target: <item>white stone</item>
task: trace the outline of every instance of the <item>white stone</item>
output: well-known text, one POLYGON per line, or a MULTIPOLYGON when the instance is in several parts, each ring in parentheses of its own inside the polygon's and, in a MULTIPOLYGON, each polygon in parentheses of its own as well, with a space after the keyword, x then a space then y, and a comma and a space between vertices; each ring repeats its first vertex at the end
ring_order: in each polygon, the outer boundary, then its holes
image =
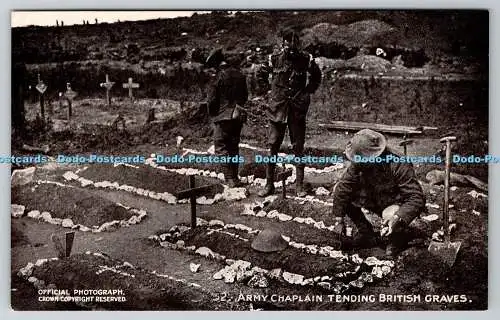
POLYGON ((234 283, 236 276, 236 271, 232 269, 230 269, 226 271, 224 275, 224 282, 227 283, 234 283))
POLYGON ((24 267, 19 270, 18 275, 19 275, 25 278, 31 276, 32 272, 33 272, 34 264, 30 262, 24 267))
POLYGON ((253 288, 267 288, 269 285, 269 283, 266 277, 261 274, 256 274, 249 280, 248 285, 249 286, 253 288))
POLYGON ((327 190, 327 189, 323 187, 320 187, 315 190, 315 194, 319 196, 324 195, 329 195, 330 193, 331 192, 327 190))
POLYGON ((318 285, 318 286, 324 289, 329 290, 330 290, 331 286, 332 285, 328 282, 320 282, 316 284, 318 285))
POLYGON ((382 262, 378 259, 375 257, 372 256, 365 259, 364 263, 369 266, 377 266, 382 265, 382 262))
POLYGON ((428 222, 431 222, 439 219, 439 216, 436 214, 432 214, 430 215, 429 215, 422 217, 422 219, 428 222))
POLYGON ((224 278, 223 274, 223 270, 225 269, 223 269, 217 272, 213 275, 213 279, 218 280, 222 280, 224 278))
POLYGON ((76 180, 80 177, 79 176, 75 174, 75 173, 71 171, 68 171, 63 174, 63 178, 68 181, 75 180, 76 180))
POLYGON ((345 255, 341 252, 343 251, 334 250, 330 252, 330 257, 333 258, 337 258, 341 259, 345 258, 345 255))
POLYGON ((265 211, 261 210, 255 215, 258 217, 266 217, 267 215, 267 213, 265 211))
POLYGON ((52 218, 50 213, 45 211, 41 213, 40 217, 42 220, 47 221, 51 220, 51 218, 52 218))
POLYGON ((299 223, 304 223, 305 221, 305 219, 301 217, 295 217, 293 220, 299 223))
POLYGON ((190 263, 190 268, 191 272, 195 273, 198 272, 199 268, 200 268, 201 264, 190 263))
POLYGON ((355 254, 351 256, 351 259, 354 263, 359 264, 363 263, 363 259, 358 255, 360 254, 355 254))
POLYGON ((80 177, 78 180, 79 181, 80 181, 82 187, 85 187, 89 185, 91 185, 94 183, 91 181, 80 177))
POLYGON ((279 219, 280 213, 276 210, 272 210, 268 212, 267 215, 268 218, 273 218, 278 217, 279 219))
POLYGON ((14 204, 12 204, 11 207, 11 213, 12 217, 16 218, 20 217, 24 214, 25 208, 25 206, 14 204))
POLYGON ((305 219, 304 218, 304 223, 309 224, 314 224, 316 221, 313 219, 309 217, 305 219))
POLYGON ((79 230, 83 232, 87 232, 91 230, 91 229, 83 225, 80 225, 79 228, 79 230))
POLYGON ((62 227, 68 228, 72 228, 74 225, 73 221, 70 219, 63 219, 61 225, 62 223, 62 227))
POLYGON ((201 218, 196 218, 197 227, 198 226, 204 226, 208 225, 208 221, 205 220, 201 218))
POLYGON ((194 252, 205 257, 210 258, 214 258, 214 254, 212 250, 206 247, 200 247, 194 252))
POLYGON ((383 265, 381 268, 382 273, 384 276, 390 273, 391 272, 391 268, 389 266, 383 265))
POLYGON ((430 203, 426 203, 426 206, 430 208, 439 209, 439 205, 430 203))
POLYGON ((46 263, 47 261, 48 263, 48 259, 38 259, 35 264, 36 266, 40 266, 46 263))
POLYGON ((224 222, 220 220, 213 220, 209 221, 209 226, 224 226, 224 222))
POLYGON ((312 254, 314 254, 318 253, 318 247, 315 245, 310 245, 306 246, 306 251, 312 254))
POLYGON ((486 195, 482 193, 478 193, 477 191, 473 190, 468 193, 466 193, 475 199, 479 198, 480 197, 487 198, 487 195, 486 195))
POLYGON ((472 213, 475 215, 479 216, 481 213, 480 212, 476 210, 472 210, 472 213))
POLYGON ((130 224, 136 224, 140 222, 140 218, 137 216, 133 216, 131 217, 126 221, 130 224))
POLYGON ((316 222, 314 225, 315 228, 321 229, 325 229, 326 227, 323 221, 318 221, 320 222, 316 222))
POLYGON ((184 248, 185 246, 185 241, 181 240, 178 240, 176 243, 177 247, 180 248, 184 248))
POLYGON ((47 221, 47 222, 51 224, 57 225, 61 225, 63 220, 64 219, 58 218, 52 218, 47 221))
POLYGON ((287 271, 283 272, 283 277, 286 282, 293 284, 301 284, 304 279, 304 276, 287 272, 285 272, 287 271))
POLYGON ((288 215, 284 214, 279 214, 278 217, 279 220, 282 221, 288 221, 292 220, 292 217, 288 215))
POLYGON ((27 282, 34 283, 38 280, 36 277, 31 277, 33 276, 29 277, 27 280, 29 281, 27 282))
POLYGON ((34 210, 29 212, 28 212, 27 216, 34 219, 38 219, 39 218, 41 214, 40 211, 36 210, 34 210))

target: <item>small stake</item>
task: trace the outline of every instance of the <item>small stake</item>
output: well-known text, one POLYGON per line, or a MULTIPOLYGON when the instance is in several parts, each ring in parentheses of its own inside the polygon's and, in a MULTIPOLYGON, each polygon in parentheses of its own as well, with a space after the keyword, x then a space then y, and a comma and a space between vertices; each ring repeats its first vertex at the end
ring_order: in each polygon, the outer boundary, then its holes
POLYGON ((69 257, 71 253, 73 245, 75 234, 74 230, 70 232, 66 232, 65 234, 66 250, 66 257, 69 257))

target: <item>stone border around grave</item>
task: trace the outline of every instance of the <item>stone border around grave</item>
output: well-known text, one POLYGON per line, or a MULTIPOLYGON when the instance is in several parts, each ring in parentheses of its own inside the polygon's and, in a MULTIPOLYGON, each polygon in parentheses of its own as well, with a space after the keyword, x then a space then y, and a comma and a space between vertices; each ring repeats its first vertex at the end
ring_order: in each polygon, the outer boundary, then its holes
MULTIPOLYGON (((271 210, 267 212, 263 209, 266 205, 271 203, 280 197, 276 195, 272 195, 274 196, 269 196, 260 201, 257 200, 252 203, 244 204, 244 208, 240 215, 247 216, 252 216, 261 218, 265 217, 271 219, 275 219, 284 222, 288 221, 292 221, 297 223, 309 225, 317 229, 322 230, 334 231, 335 225, 328 226, 322 221, 316 221, 310 217, 302 218, 304 217, 293 217, 289 215, 281 213, 277 210, 271 210)), ((303 202, 298 202, 298 204, 302 204, 306 202, 320 203, 326 206, 332 206, 332 204, 320 200, 313 197, 309 198, 290 197, 289 199, 298 200, 303 202)))
MULTIPOLYGON (((33 276, 34 267, 39 267, 51 261, 56 261, 61 260, 56 257, 55 258, 39 259, 34 263, 30 262, 25 266, 19 269, 16 275, 21 278, 29 282, 38 290, 48 289, 57 290, 57 285, 52 283, 48 284, 44 281, 33 276)), ((160 278, 165 278, 196 289, 203 289, 202 286, 196 283, 190 282, 184 279, 178 278, 166 274, 162 274, 155 271, 148 271, 148 273, 160 278)), ((118 270, 119 267, 125 266, 133 269, 137 268, 128 262, 124 261, 121 265, 113 267, 103 266, 96 272, 96 276, 106 271, 111 271, 124 276, 135 278, 135 275, 118 270)), ((53 301, 56 302, 71 302, 81 307, 92 309, 93 304, 80 301, 53 301)), ((93 255, 108 260, 110 259, 101 253, 86 251, 85 255, 93 255)))
MULTIPOLYGON (((291 273, 280 269, 267 270, 254 265, 250 270, 251 262, 230 259, 205 247, 185 246, 184 240, 179 240, 174 243, 166 240, 173 237, 177 238, 191 228, 180 225, 171 227, 168 233, 158 235, 151 235, 148 239, 159 243, 160 246, 176 250, 184 251, 218 261, 227 265, 212 276, 216 280, 223 280, 227 283, 239 282, 244 281, 248 286, 265 287, 269 286, 265 277, 288 284, 306 286, 317 286, 337 294, 342 293, 351 288, 363 288, 365 284, 373 282, 375 278, 381 279, 390 273, 395 263, 390 260, 380 260, 374 257, 369 257, 363 260, 358 254, 349 256, 328 246, 308 245, 292 241, 289 237, 283 236, 290 246, 301 249, 310 254, 349 260, 358 265, 354 272, 346 272, 336 275, 337 279, 358 273, 363 263, 373 267, 371 274, 364 272, 355 280, 351 281, 347 284, 337 281, 332 283, 333 278, 329 276, 317 276, 313 278, 307 278, 303 275, 291 273)), ((260 231, 241 224, 226 224, 220 220, 207 221, 197 217, 197 226, 221 226, 224 230, 232 228, 250 233, 256 233, 260 231)), ((227 232, 222 233, 229 235, 241 240, 238 235, 227 232)), ((208 232, 218 232, 215 228, 208 232)))
MULTIPOLYGON (((206 170, 191 168, 183 168, 179 169, 169 168, 159 165, 154 162, 154 157, 151 157, 145 160, 145 164, 157 169, 164 170, 181 174, 192 175, 209 176, 224 181, 224 174, 216 171, 206 170)), ((345 165, 342 163, 337 163, 337 164, 320 169, 305 166, 304 171, 306 173, 314 173, 318 174, 323 173, 328 173, 343 169, 345 165)), ((242 182, 251 184, 257 186, 264 187, 266 184, 266 179, 260 178, 256 178, 252 175, 248 176, 240 177, 242 182)), ((289 164, 283 164, 285 170, 292 169, 292 175, 285 180, 286 185, 293 184, 296 180, 296 169, 295 165, 289 164)), ((183 147, 184 155, 188 153, 199 154, 213 154, 210 152, 197 150, 183 147)), ((252 146, 241 142, 238 147, 259 151, 267 151, 264 149, 252 146)), ((275 188, 279 188, 283 185, 281 181, 274 182, 275 188)), ((279 153, 278 156, 286 156, 286 153, 279 153)), ((213 148, 213 144, 209 149, 209 150, 213 148)))
MULTIPOLYGON (((134 212, 133 216, 126 220, 116 220, 105 223, 99 226, 88 227, 84 225, 78 224, 75 225, 71 219, 53 218, 50 212, 46 211, 42 212, 38 210, 33 210, 26 213, 26 216, 32 219, 46 222, 55 225, 60 225, 65 228, 76 229, 83 232, 90 232, 96 233, 113 230, 117 227, 128 227, 139 223, 148 215, 145 210, 132 208, 116 202, 115 205, 122 207, 129 211, 134 212)), ((26 207, 18 204, 11 204, 11 218, 18 218, 24 216, 26 207)), ((55 184, 61 186, 70 187, 60 183, 48 181, 36 181, 40 184, 55 184)))
MULTIPOLYGON (((97 188, 116 190, 125 191, 156 200, 163 201, 169 204, 178 204, 189 203, 189 199, 178 200, 173 194, 166 192, 160 193, 153 191, 126 185, 121 185, 117 182, 111 183, 113 182, 105 181, 95 182, 81 177, 72 171, 68 171, 63 174, 63 178, 67 181, 77 181, 83 187, 91 186, 97 188)), ((244 188, 230 188, 223 184, 224 189, 223 193, 218 193, 212 198, 208 198, 204 196, 196 198, 196 203, 202 205, 211 205, 217 202, 224 201, 241 200, 247 198, 248 191, 244 188)), ((130 167, 137 168, 137 167, 130 165, 126 165, 130 167)))

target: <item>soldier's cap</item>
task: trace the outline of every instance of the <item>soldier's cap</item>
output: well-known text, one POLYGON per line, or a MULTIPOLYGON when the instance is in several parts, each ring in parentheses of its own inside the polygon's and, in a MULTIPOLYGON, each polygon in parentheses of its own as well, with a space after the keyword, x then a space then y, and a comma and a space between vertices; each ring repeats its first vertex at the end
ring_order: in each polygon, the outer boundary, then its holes
POLYGON ((205 62, 205 66, 209 68, 212 67, 216 67, 223 63, 225 59, 222 48, 216 48, 211 51, 205 62))
POLYGON ((380 133, 370 129, 364 129, 357 132, 353 137, 347 144, 345 151, 346 156, 351 162, 356 155, 364 157, 376 157, 381 155, 385 150, 387 146, 387 141, 385 137, 380 133))
POLYGON ((268 229, 262 231, 256 236, 251 245, 254 250, 261 252, 274 252, 283 250, 288 247, 288 242, 283 238, 281 234, 275 231, 268 229))

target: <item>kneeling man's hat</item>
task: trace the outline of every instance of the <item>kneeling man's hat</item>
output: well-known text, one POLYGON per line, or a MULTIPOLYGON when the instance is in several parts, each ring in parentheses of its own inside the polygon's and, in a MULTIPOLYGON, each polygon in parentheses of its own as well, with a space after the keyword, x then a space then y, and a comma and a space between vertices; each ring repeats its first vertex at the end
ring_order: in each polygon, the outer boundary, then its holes
POLYGON ((383 153, 387 146, 387 141, 385 137, 381 133, 374 131, 370 129, 363 129, 356 133, 352 139, 348 143, 345 150, 346 157, 352 162, 356 155, 364 157, 375 157, 379 156, 383 153))

